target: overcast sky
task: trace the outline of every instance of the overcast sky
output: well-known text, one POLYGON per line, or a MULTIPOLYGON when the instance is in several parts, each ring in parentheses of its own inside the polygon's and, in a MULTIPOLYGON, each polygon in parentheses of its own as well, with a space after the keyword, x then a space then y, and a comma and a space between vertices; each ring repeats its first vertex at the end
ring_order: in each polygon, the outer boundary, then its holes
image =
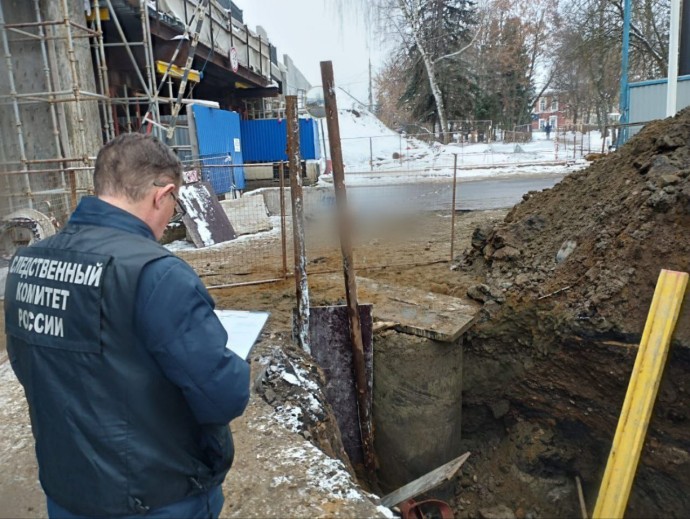
POLYGON ((243 10, 244 22, 253 30, 258 24, 267 31, 271 43, 277 47, 281 63, 283 54, 289 54, 297 66, 314 86, 321 85, 320 61, 332 60, 336 85, 342 87, 365 104, 368 102, 368 60, 371 55, 373 74, 379 67, 386 56, 375 38, 369 38, 362 15, 353 14, 345 15, 341 20, 337 13, 334 0, 234 0, 235 4, 243 10))

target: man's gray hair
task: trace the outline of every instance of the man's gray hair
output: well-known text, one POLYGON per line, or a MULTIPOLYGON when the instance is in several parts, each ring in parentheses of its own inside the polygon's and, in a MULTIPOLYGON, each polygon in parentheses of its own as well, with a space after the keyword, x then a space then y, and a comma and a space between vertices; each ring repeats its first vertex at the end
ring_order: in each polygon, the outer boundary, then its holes
POLYGON ((124 196, 133 202, 141 201, 152 187, 154 182, 167 182, 174 183, 179 186, 182 181, 182 165, 178 158, 169 147, 156 138, 137 133, 127 133, 119 136, 112 140, 102 147, 97 156, 94 174, 94 187, 96 195, 124 196))

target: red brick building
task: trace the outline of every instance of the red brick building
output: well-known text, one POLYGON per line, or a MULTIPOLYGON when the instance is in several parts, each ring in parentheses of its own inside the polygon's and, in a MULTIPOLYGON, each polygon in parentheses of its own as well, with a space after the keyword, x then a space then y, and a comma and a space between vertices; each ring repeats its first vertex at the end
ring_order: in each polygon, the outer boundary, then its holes
POLYGON ((564 95, 556 92, 547 92, 538 98, 533 107, 532 118, 532 131, 542 131, 548 122, 551 126, 552 131, 569 126, 572 122, 569 113, 569 108, 564 95))

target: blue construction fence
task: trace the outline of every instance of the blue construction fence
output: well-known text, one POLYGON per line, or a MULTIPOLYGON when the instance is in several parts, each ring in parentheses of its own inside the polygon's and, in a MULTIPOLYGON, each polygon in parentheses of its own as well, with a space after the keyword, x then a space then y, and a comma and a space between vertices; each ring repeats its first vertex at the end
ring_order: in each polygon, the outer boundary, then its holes
MULTIPOLYGON (((221 195, 238 190, 244 190, 246 186, 244 164, 287 161, 287 120, 280 119, 240 120, 239 113, 194 104, 193 111, 198 150, 202 161, 202 178, 211 184, 217 195, 221 195)), ((316 160, 320 158, 320 142, 317 121, 310 118, 301 118, 299 122, 300 138, 300 152, 302 160, 316 160)))

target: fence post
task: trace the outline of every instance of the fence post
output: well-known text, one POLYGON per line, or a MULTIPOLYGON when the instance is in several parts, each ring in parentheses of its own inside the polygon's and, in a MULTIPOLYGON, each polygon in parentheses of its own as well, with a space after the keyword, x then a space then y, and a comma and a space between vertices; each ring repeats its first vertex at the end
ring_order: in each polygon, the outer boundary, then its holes
POLYGON ((456 200, 457 172, 457 153, 454 153, 454 164, 453 169, 454 173, 453 178, 452 208, 451 219, 451 229, 450 252, 450 260, 452 264, 454 256, 454 240, 455 232, 454 234, 455 222, 456 200))
POLYGON ((297 337, 299 346, 307 353, 311 353, 309 341, 309 297, 306 267, 307 262, 306 257, 304 223, 304 207, 299 148, 299 125, 297 109, 297 96, 286 96, 287 141, 290 175, 294 246, 295 275, 297 306, 297 337))
POLYGON ((372 137, 369 137, 370 159, 370 171, 374 172, 373 171, 373 148, 372 137))
POLYGON ((288 274, 287 265, 287 248, 286 225, 285 195, 284 174, 284 161, 281 161, 279 165, 280 205, 281 227, 282 264, 283 273, 283 277, 287 278, 288 274))
POLYGON ((577 143, 577 135, 575 132, 574 136, 573 147, 573 159, 576 159, 577 143))
POLYGON ((371 480, 374 480, 376 466, 373 439, 373 431, 371 413, 372 397, 368 388, 361 326, 357 295, 357 289, 347 209, 347 198, 344 180, 344 169, 339 128, 337 103, 335 94, 332 62, 325 61, 320 63, 333 170, 333 177, 338 224, 341 245, 348 312, 353 353, 353 362, 364 463, 365 468, 371 480))

